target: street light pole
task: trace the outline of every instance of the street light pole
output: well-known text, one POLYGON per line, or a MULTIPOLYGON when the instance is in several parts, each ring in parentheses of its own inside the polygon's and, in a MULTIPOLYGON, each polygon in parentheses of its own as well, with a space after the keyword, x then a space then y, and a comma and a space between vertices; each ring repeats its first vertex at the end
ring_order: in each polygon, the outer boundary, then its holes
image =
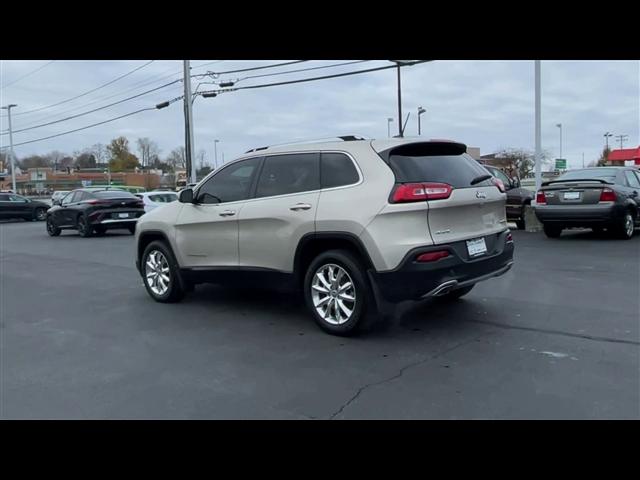
POLYGON ((559 153, 559 158, 562 159, 562 124, 560 123, 556 124, 556 125, 559 129, 560 142, 559 153))
POLYGON ((534 72, 535 80, 535 139, 535 180, 536 192, 540 189, 541 183, 541 79, 540 81, 541 73, 541 64, 540 60, 535 60, 535 74, 534 72))
POLYGON ((15 165, 12 135, 11 112, 11 108, 18 106, 15 104, 10 104, 1 108, 7 110, 8 122, 9 135, 10 151, 10 160, 12 175, 12 190, 15 194, 16 190, 15 165))
POLYGON ((214 169, 216 169, 218 165, 217 164, 217 144, 219 141, 220 140, 216 139, 214 141, 214 169))
POLYGON ((418 136, 422 135, 421 134, 421 115, 427 111, 422 107, 420 107, 422 106, 418 107, 418 130, 418 136))
POLYGON ((606 132, 604 135, 606 143, 606 150, 609 150, 608 139, 609 137, 613 136, 613 134, 609 132, 606 132))
POLYGON ((398 109, 398 119, 399 137, 403 137, 402 124, 402 107, 401 102, 402 104, 401 97, 401 68, 400 63, 397 63, 397 87, 398 109))
POLYGON ((389 118, 391 117, 387 118, 388 135, 388 139, 389 138, 391 137, 390 132, 390 125, 393 121, 393 118, 389 118))
POLYGON ((184 82, 184 104, 185 126, 185 152, 187 171, 187 176, 191 178, 189 183, 196 183, 196 166, 194 161, 193 128, 191 93, 190 62, 189 60, 183 60, 184 82))

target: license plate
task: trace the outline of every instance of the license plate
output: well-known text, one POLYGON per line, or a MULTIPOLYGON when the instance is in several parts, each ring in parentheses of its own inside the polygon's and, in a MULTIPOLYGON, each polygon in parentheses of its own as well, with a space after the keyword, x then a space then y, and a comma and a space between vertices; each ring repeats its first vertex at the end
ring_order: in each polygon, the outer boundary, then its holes
POLYGON ((466 241, 469 255, 470 257, 481 255, 487 252, 486 242, 484 238, 480 238, 478 239, 474 239, 466 241))
POLYGON ((129 218, 129 213, 120 213, 118 214, 119 218, 129 218))
POLYGON ((580 199, 580 192, 565 192, 563 198, 566 200, 576 200, 580 199))

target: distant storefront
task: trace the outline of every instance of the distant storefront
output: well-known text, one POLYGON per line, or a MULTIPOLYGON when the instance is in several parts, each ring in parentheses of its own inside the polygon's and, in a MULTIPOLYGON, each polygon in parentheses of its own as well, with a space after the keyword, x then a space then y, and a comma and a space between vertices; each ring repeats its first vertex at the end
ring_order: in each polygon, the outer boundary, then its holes
POLYGON ((608 154, 607 164, 614 166, 635 165, 640 166, 640 146, 636 148, 632 148, 613 150, 608 154))

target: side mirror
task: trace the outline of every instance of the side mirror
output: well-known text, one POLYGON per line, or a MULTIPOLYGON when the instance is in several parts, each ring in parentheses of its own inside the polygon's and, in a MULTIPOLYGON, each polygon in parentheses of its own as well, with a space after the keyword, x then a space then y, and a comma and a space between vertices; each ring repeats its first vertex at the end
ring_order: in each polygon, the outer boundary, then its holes
POLYGON ((191 188, 186 188, 182 190, 181 190, 179 194, 179 201, 182 203, 193 203, 194 198, 193 195, 193 189, 191 188))

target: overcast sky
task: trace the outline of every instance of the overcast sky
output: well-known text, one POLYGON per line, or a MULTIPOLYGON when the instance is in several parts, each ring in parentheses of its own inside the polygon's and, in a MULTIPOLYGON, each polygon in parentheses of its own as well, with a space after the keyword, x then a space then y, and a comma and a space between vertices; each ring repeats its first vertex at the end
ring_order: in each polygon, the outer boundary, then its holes
MULTIPOLYGON (((289 141, 348 134, 377 138, 387 136, 387 117, 393 117, 392 135, 397 134, 396 72, 390 70, 306 83, 226 93, 215 98, 197 98, 194 104, 195 150, 206 149, 208 163, 212 163, 214 155, 213 140, 218 138, 218 161, 229 160, 251 148, 289 141)), ((402 88, 403 115, 411 112, 405 135, 417 135, 416 109, 422 105, 427 111, 422 117, 422 135, 426 138, 454 139, 481 149, 483 155, 504 148, 534 149, 534 61, 435 61, 403 69, 402 88)), ((582 153, 586 163, 597 158, 604 144, 603 133, 628 134, 625 147, 640 145, 640 61, 542 61, 542 143, 554 158, 559 155, 559 122, 563 127, 563 155, 573 167, 582 166, 582 153)), ((181 78, 182 61, 156 61, 113 83, 70 102, 31 113, 20 113, 60 102, 94 89, 145 64, 149 60, 129 61, 0 61, 0 104, 19 104, 12 111, 13 131, 85 112, 181 78)), ((184 144, 184 114, 181 100, 161 110, 152 110, 78 132, 43 141, 15 147, 17 158, 57 150, 70 154, 99 142, 106 144, 122 134, 129 139, 134 151, 137 137, 149 137, 160 145, 162 158, 176 147, 184 144)), ((14 145, 107 120, 182 95, 182 82, 124 103, 67 121, 14 134, 14 145)), ((252 85, 317 76, 385 65, 387 61, 372 61, 341 67, 242 80, 236 86, 252 85)), ((192 60, 193 73, 216 72, 279 63, 285 60, 235 61, 192 60)), ((224 75, 218 78, 234 80, 248 76, 345 62, 338 61, 313 61, 271 69, 224 75)), ((0 131, 8 130, 6 111, 1 112, 0 131)), ((0 142, 3 147, 8 144, 8 135, 1 135, 0 142)), ((619 145, 612 136, 610 144, 619 145)), ((202 85, 201 90, 214 86, 202 85)))

